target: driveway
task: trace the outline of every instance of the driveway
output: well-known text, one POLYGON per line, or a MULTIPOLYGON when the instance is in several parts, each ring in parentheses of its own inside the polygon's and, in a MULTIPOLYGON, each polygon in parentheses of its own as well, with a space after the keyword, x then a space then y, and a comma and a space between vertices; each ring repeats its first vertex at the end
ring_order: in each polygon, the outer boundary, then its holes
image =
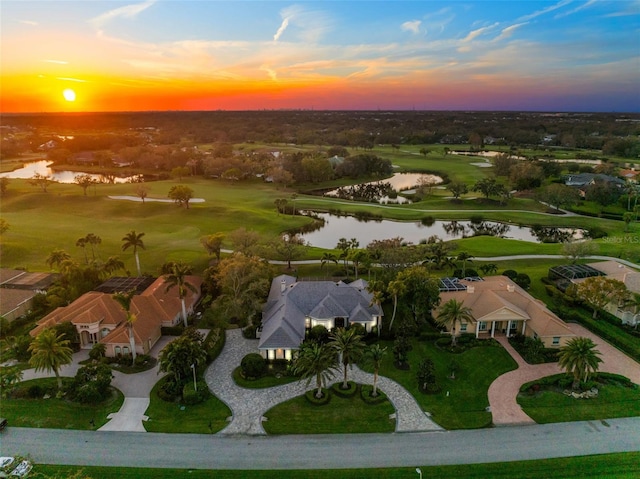
MULTIPOLYGON (((516 398, 521 386, 525 383, 551 375, 563 372, 556 363, 548 363, 535 365, 527 364, 513 348, 505 337, 496 338, 519 364, 517 369, 506 373, 497 378, 490 386, 488 392, 488 397, 494 424, 500 426, 526 424, 533 424, 534 422, 521 408, 517 402, 516 398)), ((635 361, 607 342, 579 324, 569 323, 569 327, 576 336, 588 337, 596 344, 603 360, 598 371, 619 374, 628 378, 636 384, 640 384, 640 364, 635 361)))
MULTIPOLYGON (((262 425, 265 413, 274 406, 291 398, 299 396, 313 388, 313 384, 307 385, 306 381, 300 381, 276 387, 263 389, 248 389, 237 386, 232 377, 233 370, 239 366, 244 355, 257 351, 258 341, 244 339, 240 329, 226 331, 227 337, 224 349, 219 356, 206 371, 205 378, 210 389, 217 397, 227 404, 232 411, 229 425, 218 434, 227 435, 241 434, 252 435, 266 435, 262 425)), ((420 407, 413 397, 402 386, 387 378, 379 377, 379 388, 386 394, 396 410, 396 432, 436 431, 442 428, 434 423, 420 407)), ((361 383, 372 383, 373 376, 354 367, 350 375, 351 379, 361 383)))

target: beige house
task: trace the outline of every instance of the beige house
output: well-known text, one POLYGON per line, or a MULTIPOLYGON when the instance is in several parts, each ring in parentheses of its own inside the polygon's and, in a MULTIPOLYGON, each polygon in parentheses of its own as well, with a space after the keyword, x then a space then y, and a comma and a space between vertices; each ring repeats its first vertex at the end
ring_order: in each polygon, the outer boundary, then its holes
MULTIPOLYGON (((614 260, 587 264, 591 267, 605 274, 607 278, 615 279, 624 283, 630 293, 636 294, 640 294, 640 272, 614 260)), ((640 323, 640 312, 632 305, 624 301, 618 302, 611 302, 604 309, 622 320, 623 324, 628 324, 634 326, 640 323)), ((572 280, 575 283, 579 283, 585 280, 586 278, 572 280)))
MULTIPOLYGON (((70 322, 77 328, 82 349, 90 349, 96 343, 106 344, 106 355, 111 357, 130 354, 130 341, 125 312, 117 301, 110 294, 93 291, 85 294, 69 305, 58 308, 40 320, 30 334, 33 338, 43 330, 66 321, 70 322)), ((133 327, 136 354, 148 354, 161 335, 161 326, 170 327, 181 323, 181 301, 176 287, 167 291, 167 286, 164 281, 164 277, 160 277, 149 286, 146 290, 132 298, 130 310, 136 317, 133 327)), ((185 301, 187 312, 191 313, 201 294, 188 291, 185 301)), ((202 283, 201 277, 189 276, 185 279, 199 291, 202 283)))
MULTIPOLYGON (((543 302, 534 298, 506 276, 489 276, 480 281, 459 280, 456 284, 460 285, 459 291, 443 291, 440 295, 440 308, 449 300, 454 299, 462 303, 471 310, 473 318, 471 322, 463 322, 456 328, 458 332, 475 334, 476 338, 494 338, 501 335, 509 337, 518 333, 539 339, 544 343, 545 347, 561 347, 570 339, 575 336, 565 323, 547 308, 543 302)), ((438 316, 438 308, 433 315, 438 316)))

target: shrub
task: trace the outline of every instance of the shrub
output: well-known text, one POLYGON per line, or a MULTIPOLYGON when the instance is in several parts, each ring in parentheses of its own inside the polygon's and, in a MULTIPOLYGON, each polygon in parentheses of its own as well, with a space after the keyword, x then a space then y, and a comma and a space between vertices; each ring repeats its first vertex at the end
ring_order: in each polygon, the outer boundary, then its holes
POLYGON ((185 405, 193 405, 198 404, 202 402, 208 398, 210 393, 206 384, 204 381, 200 380, 201 381, 197 381, 197 392, 194 386, 193 380, 185 384, 182 391, 182 398, 185 405))
POLYGON ((516 278, 518 274, 515 270, 509 269, 510 270, 505 270, 502 274, 502 275, 507 277, 514 281, 515 283, 515 278, 516 278))
POLYGON ((355 395, 358 389, 358 387, 356 383, 352 381, 348 381, 348 389, 342 389, 342 382, 339 382, 332 385, 331 389, 333 393, 340 397, 347 398, 351 397, 355 395))
POLYGON ((309 331, 308 335, 309 339, 318 342, 323 343, 327 341, 329 336, 329 332, 325 326, 321 325, 316 325, 309 331))
POLYGON ((248 326, 242 330, 243 337, 246 339, 256 339, 256 334, 258 326, 256 325, 250 325, 248 326))
POLYGON ((435 372, 435 366, 433 362, 430 358, 424 358, 418 366, 418 370, 416 374, 419 389, 423 392, 430 393, 436 393, 440 391, 435 372))
POLYGON ((180 325, 176 325, 178 326, 166 327, 161 327, 161 334, 164 336, 180 336, 184 330, 184 326, 180 325))
POLYGON ((145 354, 141 354, 136 356, 135 362, 135 366, 143 366, 147 364, 152 359, 149 355, 145 354))
POLYGON ((106 345, 103 343, 95 343, 91 349, 89 353, 89 358, 95 361, 99 361, 101 358, 105 357, 106 349, 106 345))
POLYGON ((108 366, 101 363, 95 363, 79 368, 77 374, 68 388, 67 391, 71 399, 81 403, 96 403, 104 401, 109 395, 112 376, 111 370, 108 366))
POLYGON ((452 341, 450 336, 445 336, 447 337, 440 337, 440 338, 436 340, 436 345, 443 348, 449 347, 451 345, 452 341))
POLYGON ((42 398, 44 395, 44 390, 40 385, 36 384, 29 386, 27 393, 28 397, 33 399, 42 398))
POLYGON ((360 390, 360 395, 363 401, 368 404, 373 405, 382 403, 388 399, 385 393, 378 388, 376 396, 372 396, 373 390, 373 385, 361 385, 360 390))
POLYGON ((255 379, 259 378, 265 374, 266 368, 266 361, 260 354, 256 353, 251 353, 244 356, 241 362, 241 367, 243 375, 247 379, 255 379))
POLYGON ((310 390, 305 393, 305 397, 311 404, 319 406, 324 405, 329 403, 331 397, 329 389, 322 388, 321 393, 322 391, 322 397, 318 398, 315 396, 316 392, 316 387, 315 389, 310 390))
POLYGON ((528 289, 531 283, 531 279, 530 278, 527 274, 523 273, 518 273, 514 280, 515 283, 525 290, 528 289))

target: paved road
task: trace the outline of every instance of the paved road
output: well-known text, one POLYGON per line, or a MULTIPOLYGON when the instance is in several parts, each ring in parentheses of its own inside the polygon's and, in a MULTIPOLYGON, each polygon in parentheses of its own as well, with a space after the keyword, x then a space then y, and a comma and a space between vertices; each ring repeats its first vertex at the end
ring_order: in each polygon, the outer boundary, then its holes
POLYGON ((640 451, 640 418, 611 419, 611 420, 508 427, 464 431, 381 434, 287 436, 263 437, 117 432, 101 432, 8 427, 0 436, 0 455, 30 454, 36 463, 137 467, 224 469, 292 469, 394 467, 481 463, 561 457, 619 452, 640 451))

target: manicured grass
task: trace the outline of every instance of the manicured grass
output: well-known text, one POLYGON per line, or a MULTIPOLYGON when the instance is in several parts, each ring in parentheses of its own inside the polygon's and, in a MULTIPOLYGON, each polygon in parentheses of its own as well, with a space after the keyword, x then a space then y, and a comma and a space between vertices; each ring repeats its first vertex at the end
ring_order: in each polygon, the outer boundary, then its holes
POLYGON ((431 412, 433 420, 446 429, 468 429, 485 427, 491 425, 491 413, 486 411, 489 404, 487 394, 490 385, 498 376, 516 368, 516 363, 502 347, 477 347, 460 354, 454 354, 438 349, 434 343, 414 340, 412 350, 409 354, 410 370, 399 370, 393 365, 394 359, 392 353, 393 341, 381 342, 388 348, 379 373, 396 381, 406 388, 416 399, 424 411, 431 412), (419 390, 416 375, 419 363, 426 357, 432 358, 435 366, 438 382, 442 389, 438 394, 425 394, 419 390), (449 366, 452 360, 456 361, 459 367, 455 380, 447 379, 450 373, 449 366))
POLYGON ((389 419, 389 415, 395 412, 393 405, 388 401, 374 405, 365 404, 358 393, 349 398, 343 398, 332 393, 329 403, 321 406, 313 405, 303 396, 291 399, 276 406, 265 413, 268 421, 263 422, 263 427, 268 434, 328 434, 351 433, 376 433, 393 432, 395 428, 395 420, 389 419))
POLYGON ((517 399, 526 414, 540 424, 573 421, 595 420, 605 418, 631 417, 640 415, 640 387, 630 388, 619 385, 609 384, 605 385, 598 385, 599 393, 597 398, 585 399, 575 399, 565 395, 560 390, 547 390, 543 389, 533 395, 528 393, 520 393, 517 399))
POLYGON ((254 380, 248 380, 242 377, 241 372, 241 368, 237 367, 233 372, 233 378, 236 384, 244 388, 253 389, 260 389, 273 387, 291 383, 299 380, 298 377, 283 375, 276 377, 273 373, 254 380))
MULTIPOLYGON (((88 430, 98 429, 108 421, 107 416, 119 410, 124 400, 124 396, 119 390, 112 388, 112 396, 100 405, 87 405, 53 397, 46 399, 2 399, 2 416, 7 418, 11 426, 22 427, 69 429, 88 430), (94 425, 90 424, 93 419, 94 425)), ((24 381, 19 386, 23 388, 28 388, 33 385, 39 385, 44 389, 56 384, 56 378, 47 378, 24 381)), ((71 381, 67 378, 65 382, 71 381)))
MULTIPOLYGON (((640 452, 632 452, 530 461, 520 461, 484 464, 474 464, 443 466, 419 466, 425 478, 446 479, 504 478, 515 479, 538 479, 542 477, 549 479, 574 479, 588 477, 600 478, 635 479, 638 475, 640 460, 640 452)), ((118 479, 122 478, 151 479, 195 479, 215 477, 219 479, 244 479, 248 477, 256 479, 361 479, 365 477, 374 477, 383 479, 417 478, 415 467, 366 469, 300 470, 270 470, 266 471, 252 470, 218 470, 214 471, 198 469, 164 469, 80 466, 35 465, 34 472, 68 477, 80 470, 85 476, 94 479, 118 479)))
POLYGON ((167 402, 159 398, 157 392, 163 381, 161 380, 153 388, 150 395, 150 404, 145 414, 149 417, 149 420, 143 423, 145 428, 148 432, 179 433, 214 433, 220 431, 228 424, 226 420, 231 414, 230 409, 221 401, 213 395, 200 404, 187 406, 177 403, 167 402))

